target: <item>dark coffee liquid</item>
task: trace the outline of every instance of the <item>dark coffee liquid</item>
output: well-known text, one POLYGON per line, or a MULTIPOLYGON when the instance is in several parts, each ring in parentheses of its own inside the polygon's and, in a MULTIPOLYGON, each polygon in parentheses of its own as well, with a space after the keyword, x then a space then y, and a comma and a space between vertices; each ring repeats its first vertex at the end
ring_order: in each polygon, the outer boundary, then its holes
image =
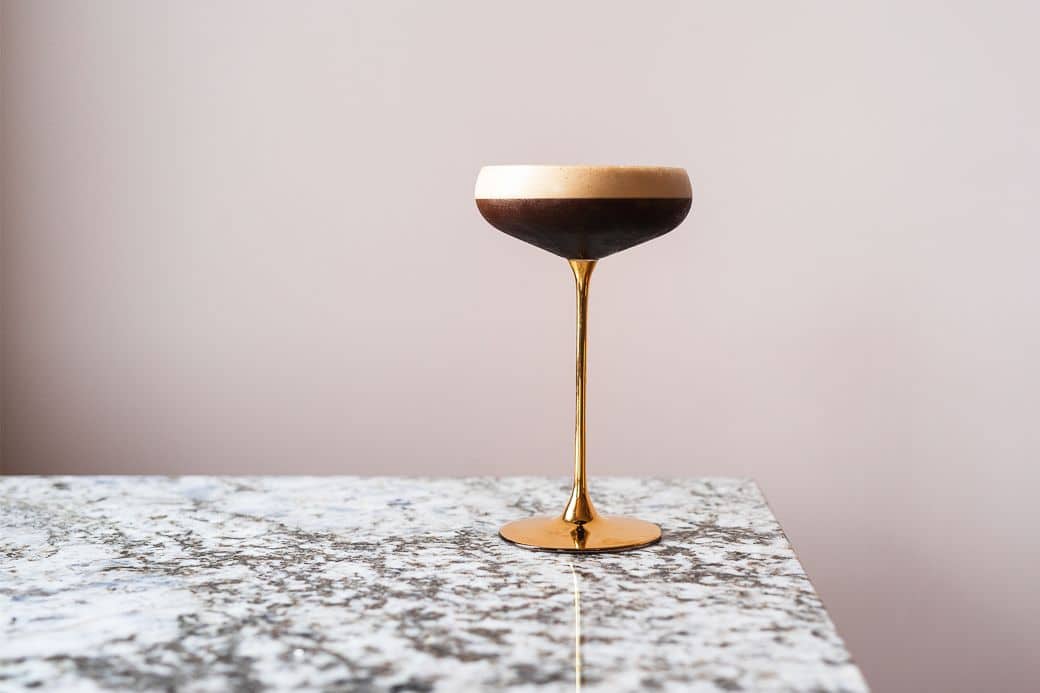
POLYGON ((566 198, 562 199, 477 199, 476 204, 483 217, 500 231, 567 259, 599 259, 667 233, 682 222, 691 208, 691 198, 566 198))

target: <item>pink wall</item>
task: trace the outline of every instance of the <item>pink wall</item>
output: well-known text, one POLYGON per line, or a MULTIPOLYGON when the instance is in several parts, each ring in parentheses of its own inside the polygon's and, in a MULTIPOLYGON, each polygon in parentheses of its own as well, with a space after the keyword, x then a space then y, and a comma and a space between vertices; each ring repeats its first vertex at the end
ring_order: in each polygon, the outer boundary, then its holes
POLYGON ((608 10, 600 4, 526 3, 510 11, 496 3, 128 3, 6 2, 2 19, 3 241, 0 269, 4 465, 11 473, 248 473, 559 474, 570 470, 572 281, 566 263, 490 230, 470 200, 474 175, 483 163, 654 163, 686 165, 697 197, 689 222, 668 237, 603 262, 593 281, 590 364, 591 474, 746 475, 759 479, 871 683, 880 691, 1027 689, 1037 621, 1040 346, 1040 106, 1036 4, 653 3, 608 10))

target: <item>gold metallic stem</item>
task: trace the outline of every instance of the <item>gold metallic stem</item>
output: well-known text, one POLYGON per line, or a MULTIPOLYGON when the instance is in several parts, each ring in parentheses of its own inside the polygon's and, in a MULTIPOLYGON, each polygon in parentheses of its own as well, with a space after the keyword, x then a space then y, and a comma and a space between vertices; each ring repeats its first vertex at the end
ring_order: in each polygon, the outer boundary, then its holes
POLYGON ((626 550, 653 544, 661 538, 661 530, 657 525, 630 517, 602 516, 597 513, 588 495, 586 472, 586 364, 588 301, 590 278, 596 262, 592 260, 569 260, 575 279, 577 304, 575 449, 574 482, 568 503, 562 515, 530 517, 507 523, 500 530, 500 536, 507 541, 529 548, 557 551, 589 552, 626 550))
POLYGON ((574 482, 572 492, 562 517, 565 521, 581 525, 596 519, 597 514, 588 495, 586 476, 586 356, 588 313, 588 294, 591 276, 596 264, 596 260, 568 260, 575 278, 576 292, 576 395, 574 482))

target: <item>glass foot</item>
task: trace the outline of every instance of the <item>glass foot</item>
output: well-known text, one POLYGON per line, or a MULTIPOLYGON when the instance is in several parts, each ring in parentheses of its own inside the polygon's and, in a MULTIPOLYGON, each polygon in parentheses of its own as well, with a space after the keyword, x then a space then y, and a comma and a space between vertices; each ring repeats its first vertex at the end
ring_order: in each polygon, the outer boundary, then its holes
POLYGON ((540 516, 514 521, 503 526, 500 530, 500 536, 505 540, 527 548, 555 551, 580 552, 595 552, 618 551, 642 547, 658 542, 662 536, 660 527, 652 523, 628 517, 597 516, 593 520, 580 524, 566 521, 561 517, 540 516))

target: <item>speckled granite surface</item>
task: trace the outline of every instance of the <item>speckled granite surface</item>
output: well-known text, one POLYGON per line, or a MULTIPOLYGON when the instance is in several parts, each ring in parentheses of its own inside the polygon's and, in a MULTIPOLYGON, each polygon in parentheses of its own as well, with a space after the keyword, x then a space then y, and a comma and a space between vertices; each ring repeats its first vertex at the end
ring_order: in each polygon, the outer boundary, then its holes
POLYGON ((297 689, 380 691, 551 690, 740 690, 861 691, 867 688, 757 488, 750 481, 593 479, 593 497, 603 513, 633 513, 663 526, 662 543, 636 552, 579 556, 526 551, 496 537, 499 524, 531 513, 560 511, 568 489, 565 481, 528 478, 486 479, 155 477, 0 477, 0 689, 155 690, 274 690, 297 689))

